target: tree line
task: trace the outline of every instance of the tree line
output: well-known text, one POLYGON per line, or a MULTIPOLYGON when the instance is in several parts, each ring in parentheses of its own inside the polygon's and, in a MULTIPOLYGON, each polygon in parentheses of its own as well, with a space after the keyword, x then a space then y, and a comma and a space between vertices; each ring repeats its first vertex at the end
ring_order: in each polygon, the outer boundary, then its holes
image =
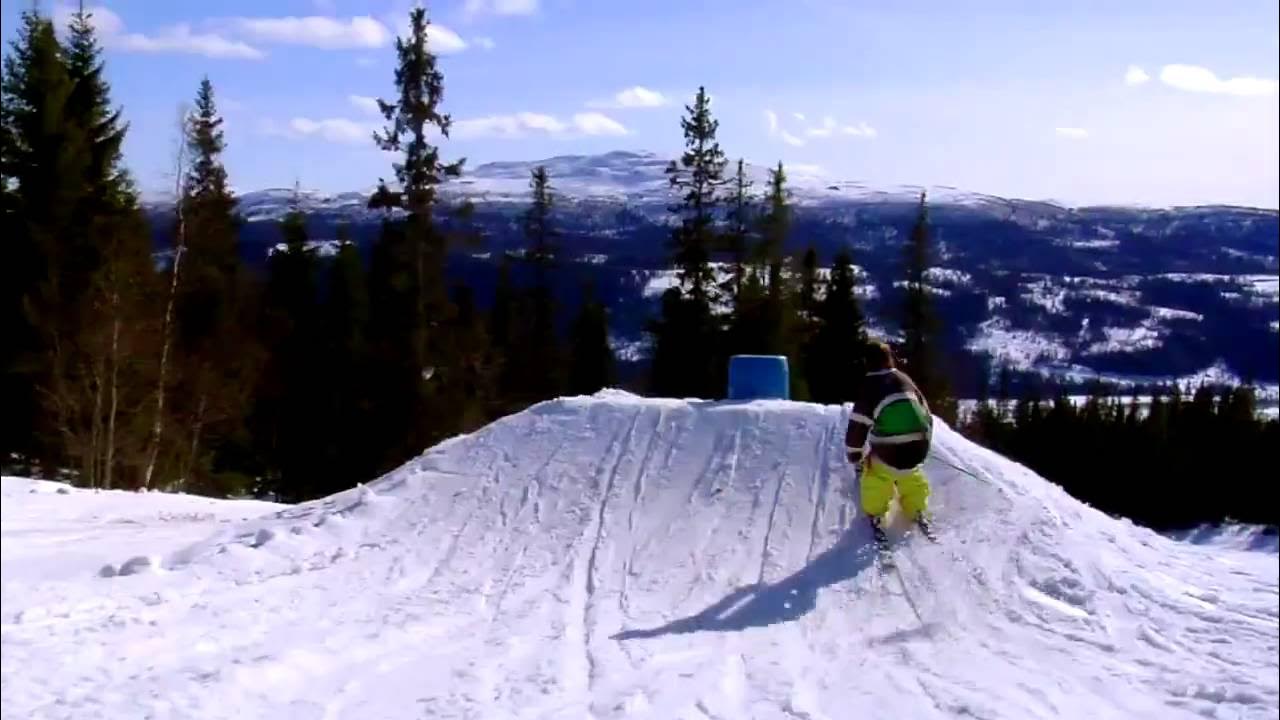
MULTIPOLYGON (((734 172, 716 138, 719 124, 711 112, 711 98, 701 87, 681 120, 685 150, 665 171, 678 201, 670 207, 676 221, 669 242, 677 283, 662 294, 659 314, 647 328, 654 342, 649 391, 664 396, 718 398, 725 395, 729 357, 736 354, 785 355, 789 360, 792 399, 832 403, 852 400, 863 375, 868 326, 858 298, 861 279, 850 247, 837 252, 824 279, 812 244, 802 254, 789 253, 792 210, 783 163, 771 169, 762 195, 756 197, 743 160, 737 160, 734 172)), ((902 268, 905 289, 898 311, 899 336, 891 339, 903 368, 915 379, 935 412, 947 420, 956 417, 948 379, 939 364, 940 332, 924 276, 933 261, 926 200, 922 194, 913 228, 903 249, 902 268)))
MULTIPOLYGON (((10 471, 65 477, 89 487, 165 488, 216 494, 250 493, 294 501, 321 496, 375 477, 438 442, 547 398, 592 392, 615 382, 607 309, 585 282, 576 308, 559 308, 551 289, 560 267, 553 178, 541 167, 530 177, 530 203, 521 220, 526 246, 500 258, 498 287, 490 307, 482 308, 472 288, 446 276, 448 253, 484 241, 469 223, 470 205, 446 206, 436 195, 440 183, 463 173, 464 160, 446 162, 430 137, 448 138, 452 118, 439 107, 445 81, 428 43, 426 10, 411 10, 409 31, 396 41, 395 97, 378 101, 385 125, 373 140, 397 159, 368 202, 384 216, 367 260, 339 227, 336 253, 319 253, 299 201, 279 223, 280 239, 262 268, 244 262, 237 203, 223 159, 226 143, 213 84, 205 77, 176 123, 171 246, 153 249, 134 180, 120 152, 129 125, 113 103, 90 11, 80 8, 60 38, 51 18, 27 9, 4 61, 0 98, 0 210, 3 214, 3 398, 0 460, 10 471)), ((776 165, 761 196, 755 195, 743 161, 728 175, 706 89, 700 89, 681 122, 687 150, 668 169, 677 221, 670 245, 679 283, 664 295, 652 324, 653 354, 647 391, 663 395, 723 398, 730 353, 770 353, 791 359, 794 398, 833 402, 851 399, 859 378, 866 323, 858 299, 860 278, 849 251, 838 253, 824 278, 815 249, 788 254, 791 212, 785 167, 776 165)), ((946 381, 936 369, 936 327, 923 278, 931 253, 924 196, 903 260, 908 289, 902 303, 902 358, 939 411, 948 412, 946 381)))
POLYGON ((1200 386, 1189 395, 1177 386, 1149 388, 1150 400, 1140 400, 1137 392, 1125 400, 1099 384, 1082 404, 1073 402, 1061 388, 1045 392, 1031 387, 1014 402, 1001 390, 994 401, 984 395, 960 427, 967 436, 1019 462, 1100 510, 1158 530, 1176 530, 1228 521, 1276 526, 1280 520, 1271 502, 1272 458, 1280 438, 1280 420, 1263 418, 1257 411, 1255 390, 1247 386, 1200 386))
POLYGON ((222 157, 227 147, 212 83, 205 77, 177 124, 172 245, 156 253, 120 148, 129 128, 112 99, 90 13, 81 8, 60 38, 50 17, 28 10, 5 58, 0 106, 0 189, 4 224, 3 429, 0 456, 8 470, 65 477, 89 487, 172 488, 217 494, 250 493, 298 501, 330 493, 392 469, 430 445, 534 402, 567 393, 591 393, 613 382, 607 311, 588 285, 564 328, 549 289, 557 267, 553 187, 544 168, 534 172, 524 227, 528 247, 504 259, 497 302, 482 311, 470 287, 450 282, 443 269, 447 253, 459 244, 479 241, 464 223, 468 207, 442 208, 434 188, 462 171, 462 162, 445 163, 428 138, 433 128, 447 138, 450 119, 438 109, 444 81, 427 46, 426 11, 413 10, 410 34, 396 43, 398 96, 380 103, 386 126, 375 139, 381 148, 401 156, 369 202, 385 217, 367 263, 341 227, 335 254, 320 253, 297 202, 279 224, 280 238, 262 269, 243 262, 237 204, 222 157), (517 264, 533 268, 531 282, 518 281, 510 269, 517 264))

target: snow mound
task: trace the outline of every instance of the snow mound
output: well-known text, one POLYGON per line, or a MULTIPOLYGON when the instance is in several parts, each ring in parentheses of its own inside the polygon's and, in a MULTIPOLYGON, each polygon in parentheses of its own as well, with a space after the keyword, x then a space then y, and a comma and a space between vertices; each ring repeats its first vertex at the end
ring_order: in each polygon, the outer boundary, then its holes
POLYGON ((1093 718, 1274 717, 1280 705, 1275 556, 1167 538, 1098 513, 1024 468, 966 441, 940 423, 929 464, 940 545, 894 528, 899 574, 877 573, 842 444, 848 408, 779 401, 719 402, 644 399, 608 391, 543 404, 442 444, 368 485, 227 527, 200 542, 171 550, 140 574, 21 589, 6 582, 4 616, 5 712, 25 716, 56 712, 81 717, 235 717, 822 718, 877 717, 1093 718))

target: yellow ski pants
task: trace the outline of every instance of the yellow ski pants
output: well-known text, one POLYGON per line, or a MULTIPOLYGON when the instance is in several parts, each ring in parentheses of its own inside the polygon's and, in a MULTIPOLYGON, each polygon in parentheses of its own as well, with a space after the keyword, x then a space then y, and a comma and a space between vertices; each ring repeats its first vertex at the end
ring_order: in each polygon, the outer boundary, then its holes
POLYGON ((891 467, 871 456, 864 461, 860 481, 860 498, 864 512, 869 516, 882 516, 888 512, 893 497, 895 483, 897 487, 902 512, 909 518, 914 519, 927 512, 930 487, 922 468, 918 467, 908 470, 901 470, 891 467))

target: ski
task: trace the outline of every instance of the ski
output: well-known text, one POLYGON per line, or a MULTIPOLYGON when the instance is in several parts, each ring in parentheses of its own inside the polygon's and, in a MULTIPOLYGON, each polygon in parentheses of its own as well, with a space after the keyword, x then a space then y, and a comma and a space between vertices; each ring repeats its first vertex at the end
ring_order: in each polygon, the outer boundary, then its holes
POLYGON ((871 515, 868 519, 871 526, 879 565, 882 570, 888 570, 896 567, 889 539, 883 527, 878 519, 871 515))
POLYGON ((933 529, 931 521, 927 518, 922 516, 916 520, 916 525, 926 539, 933 543, 938 543, 939 541, 938 537, 933 529))

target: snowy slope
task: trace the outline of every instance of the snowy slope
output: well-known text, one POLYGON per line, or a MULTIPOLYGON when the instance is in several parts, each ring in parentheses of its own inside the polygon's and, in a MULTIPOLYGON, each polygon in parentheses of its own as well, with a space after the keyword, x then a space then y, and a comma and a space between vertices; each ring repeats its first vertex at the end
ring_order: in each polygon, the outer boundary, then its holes
MULTIPOLYGON (((904 538, 899 546, 902 583, 874 571, 842 452, 844 409, 786 402, 712 403, 643 399, 609 392, 543 404, 436 447, 369 486, 230 526, 190 544, 154 543, 159 569, 110 579, 91 572, 51 577, 27 563, 10 573, 11 556, 19 559, 39 526, 66 523, 45 500, 62 500, 72 515, 87 495, 7 495, 3 507, 5 562, 2 618, 3 717, 394 718, 1095 718, 1270 717, 1280 709, 1276 555, 1169 539, 1092 511, 1025 469, 940 428, 931 462, 941 546, 904 538)), ((89 525, 81 539, 96 551, 114 549, 89 525)), ((108 558, 116 569, 137 551, 127 546, 108 558)))

